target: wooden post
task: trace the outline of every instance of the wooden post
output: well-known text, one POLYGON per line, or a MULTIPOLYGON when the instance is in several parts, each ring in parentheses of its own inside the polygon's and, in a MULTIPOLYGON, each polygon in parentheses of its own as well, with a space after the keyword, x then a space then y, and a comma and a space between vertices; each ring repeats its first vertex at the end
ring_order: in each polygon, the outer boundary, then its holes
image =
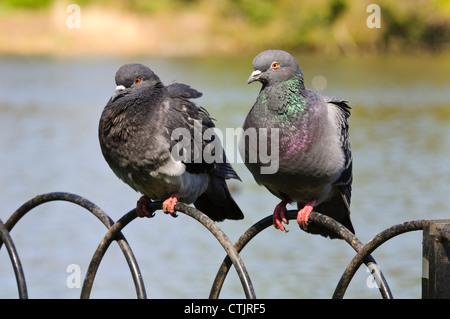
POLYGON ((422 298, 427 299, 431 299, 450 298, 450 219, 444 220, 429 220, 424 223, 423 234, 423 255, 422 278, 422 298))

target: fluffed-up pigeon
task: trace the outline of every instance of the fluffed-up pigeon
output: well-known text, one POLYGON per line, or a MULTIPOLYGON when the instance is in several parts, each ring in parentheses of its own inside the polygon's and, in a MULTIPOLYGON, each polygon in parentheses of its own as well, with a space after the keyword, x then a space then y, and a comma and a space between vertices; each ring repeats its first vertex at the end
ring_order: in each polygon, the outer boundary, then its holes
POLYGON ((196 207, 215 221, 221 221, 225 219, 243 219, 243 214, 231 195, 226 183, 226 179, 240 179, 226 159, 220 140, 213 132, 214 125, 213 120, 205 109, 193 103, 190 99, 199 97, 203 94, 185 84, 175 83, 165 86, 154 72, 142 64, 126 64, 119 68, 115 77, 117 88, 102 112, 99 127, 99 139, 103 156, 115 174, 123 181, 143 195, 138 201, 136 209, 138 217, 153 216, 147 205, 152 200, 163 200, 163 211, 175 217, 174 207, 178 200, 188 204, 193 203, 196 207))

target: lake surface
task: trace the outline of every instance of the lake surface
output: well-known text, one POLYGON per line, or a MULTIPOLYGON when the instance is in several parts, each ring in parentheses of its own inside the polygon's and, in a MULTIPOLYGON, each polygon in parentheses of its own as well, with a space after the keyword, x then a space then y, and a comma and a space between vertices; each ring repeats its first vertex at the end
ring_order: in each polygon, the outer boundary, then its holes
MULTIPOLYGON (((205 94, 197 102, 208 109, 220 129, 240 127, 260 88, 259 84, 246 85, 253 56, 239 58, 179 59, 142 58, 126 59, 100 58, 89 59, 0 57, 0 218, 5 222, 18 207, 36 195, 56 191, 64 191, 81 195, 101 207, 113 220, 117 220, 134 207, 139 196, 112 173, 101 154, 97 136, 97 126, 102 109, 115 89, 114 74, 123 63, 140 62, 152 68, 167 85, 175 81, 187 83, 205 94)), ((323 94, 344 97, 351 102, 350 134, 354 159, 354 178, 352 200, 352 218, 358 239, 365 242, 392 225, 411 220, 450 218, 450 59, 445 57, 428 57, 333 58, 296 55, 304 71, 306 87, 318 89, 323 94)), ((214 278, 225 254, 217 240, 195 220, 183 214, 174 220, 159 211, 153 219, 135 219, 123 231, 139 263, 149 298, 207 298, 214 278)), ((11 233, 24 268, 30 298, 79 298, 80 288, 68 288, 68 265, 78 265, 83 278, 95 250, 107 229, 86 210, 67 202, 52 202, 35 208, 18 223, 11 233)), ((343 272, 355 253, 344 241, 327 239, 305 233, 292 221, 286 235, 270 227, 253 239, 241 254, 259 298, 330 298, 343 272)), ((398 236, 377 249, 374 254, 396 298, 421 298, 422 231, 398 236)), ((255 182, 242 163, 233 163, 243 182, 230 182, 233 195, 245 214, 244 221, 226 221, 218 224, 233 242, 254 223, 271 214, 278 200, 255 182)), ((91 298, 137 298, 130 272, 120 249, 114 242, 102 261, 93 286, 91 298)), ((357 271, 344 298, 381 298, 364 265, 357 271)), ((0 250, 0 298, 18 298, 16 281, 5 247, 0 250)), ((231 269, 221 293, 220 298, 245 298, 243 290, 235 271, 231 269)))

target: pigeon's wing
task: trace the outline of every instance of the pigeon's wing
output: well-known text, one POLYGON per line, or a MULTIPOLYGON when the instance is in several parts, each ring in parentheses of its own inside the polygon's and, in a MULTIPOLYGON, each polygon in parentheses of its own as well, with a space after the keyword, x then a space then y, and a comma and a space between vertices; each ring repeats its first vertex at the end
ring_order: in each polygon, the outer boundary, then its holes
MULTIPOLYGON (((345 155, 344 170, 333 186, 334 194, 330 199, 316 206, 314 210, 329 216, 333 218, 345 226, 350 231, 354 234, 354 229, 350 219, 350 203, 351 195, 352 173, 352 156, 350 146, 348 130, 348 118, 350 115, 350 107, 347 101, 339 98, 331 97, 324 97, 330 108, 331 107, 336 108, 336 120, 338 123, 338 132, 336 132, 340 137, 341 147, 345 155)), ((321 227, 316 227, 312 225, 308 227, 307 231, 314 234, 320 234, 326 237, 337 238, 335 233, 321 227)))
POLYGON ((202 97, 200 96, 204 95, 200 92, 192 88, 188 85, 181 83, 174 83, 168 86, 167 87, 168 93, 170 97, 174 98, 178 97, 187 99, 196 98, 202 97))
POLYGON ((167 101, 169 108, 167 109, 166 126, 171 135, 171 152, 180 155, 182 161, 186 166, 186 170, 193 173, 208 172, 227 179, 232 178, 239 179, 238 175, 227 161, 225 155, 220 139, 215 133, 213 119, 205 109, 184 98, 175 97, 169 94, 167 101))
POLYGON ((348 129, 349 129, 348 123, 348 119, 350 115, 351 108, 348 104, 348 101, 335 97, 325 97, 326 101, 333 107, 337 107, 339 116, 337 118, 340 130, 340 136, 341 146, 345 156, 344 170, 340 177, 336 183, 339 187, 346 200, 348 205, 350 205, 351 195, 352 173, 352 164, 353 160, 350 146, 349 135, 348 129))

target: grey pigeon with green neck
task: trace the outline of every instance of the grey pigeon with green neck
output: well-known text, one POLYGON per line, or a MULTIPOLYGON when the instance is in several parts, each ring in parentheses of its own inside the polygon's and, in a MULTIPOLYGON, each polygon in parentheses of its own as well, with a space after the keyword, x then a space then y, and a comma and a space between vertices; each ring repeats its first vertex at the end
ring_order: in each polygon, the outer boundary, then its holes
POLYGON ((163 200, 163 211, 176 216, 174 208, 178 200, 188 204, 193 203, 196 207, 215 221, 221 221, 225 219, 243 219, 243 214, 231 196, 225 180, 231 178, 240 179, 226 159, 220 140, 213 133, 214 124, 207 111, 193 103, 190 99, 200 97, 201 93, 184 84, 176 83, 166 86, 162 83, 157 75, 147 67, 140 64, 127 64, 119 68, 116 74, 116 90, 104 109, 99 124, 99 137, 101 149, 105 159, 115 174, 135 190, 143 194, 138 202, 136 210, 139 217, 151 217, 152 213, 147 206, 151 200, 163 200), (210 157, 205 159, 203 151, 208 147, 210 157), (210 133, 207 139, 203 137, 208 128, 210 133), (182 134, 173 134, 176 130, 182 134))
POLYGON ((270 138, 274 129, 278 129, 278 170, 273 173, 266 173, 261 169, 268 165, 261 158, 261 150, 254 147, 248 138, 241 139, 241 153, 247 167, 254 177, 257 183, 264 186, 282 201, 276 207, 273 214, 273 223, 276 228, 286 231, 282 223, 288 223, 285 215, 287 203, 297 202, 299 211, 297 221, 301 228, 311 233, 336 238, 334 234, 326 229, 308 222, 309 214, 313 210, 333 218, 354 232, 350 217, 350 205, 352 174, 352 158, 349 140, 347 120, 350 114, 350 108, 344 99, 323 96, 305 87, 303 73, 295 58, 285 51, 277 50, 268 50, 257 55, 253 61, 254 70, 247 83, 258 81, 262 83, 262 87, 254 104, 246 118, 243 127, 245 133, 249 129, 256 129, 260 141, 262 129, 267 127, 267 149, 274 145, 270 138), (258 160, 250 160, 256 151, 258 160))

